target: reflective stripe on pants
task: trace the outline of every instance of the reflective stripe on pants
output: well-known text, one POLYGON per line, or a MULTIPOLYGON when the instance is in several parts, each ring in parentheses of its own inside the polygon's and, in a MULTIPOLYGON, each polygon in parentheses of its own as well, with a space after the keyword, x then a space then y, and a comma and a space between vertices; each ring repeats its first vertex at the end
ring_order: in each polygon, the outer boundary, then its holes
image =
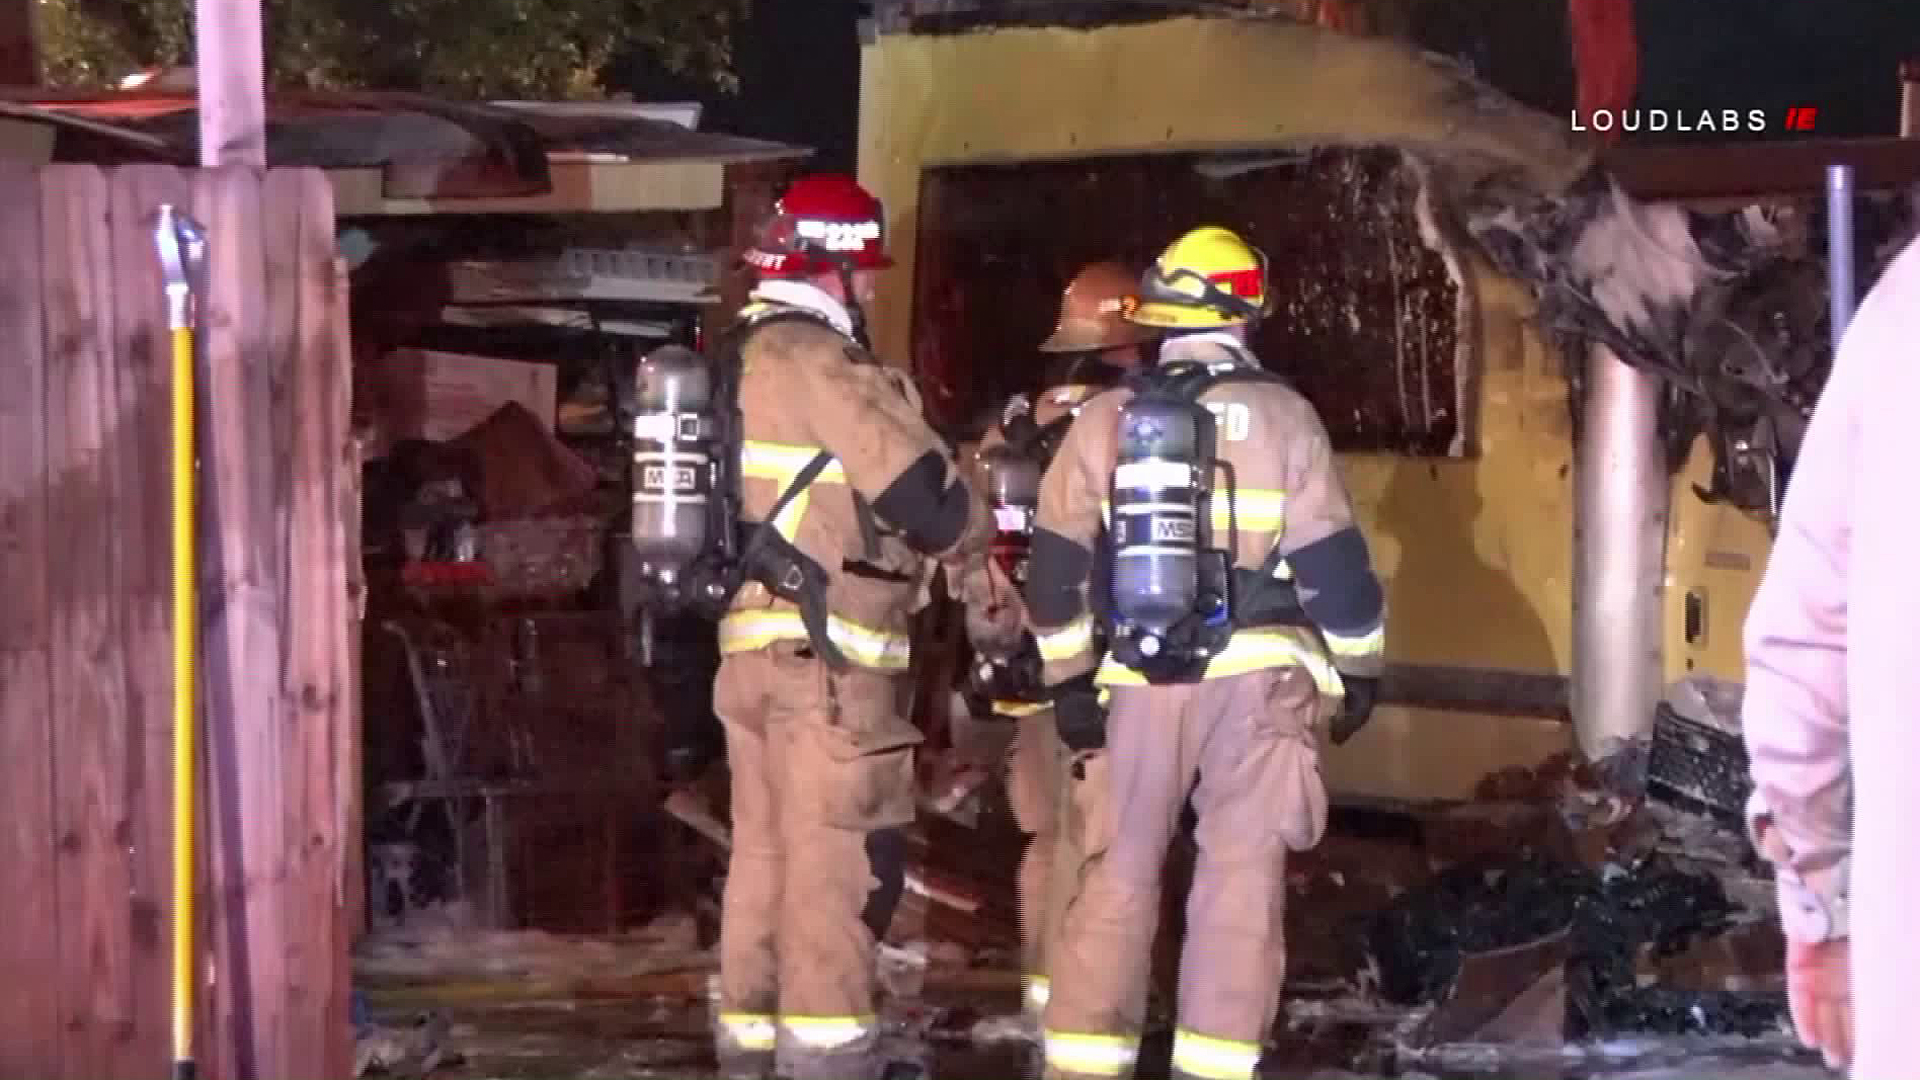
POLYGON ((1117 1077, 1127 1075, 1137 1061, 1139 1042, 1137 1037, 1056 1031, 1048 1028, 1044 1034, 1045 1059, 1050 1071, 1073 1076, 1100 1077, 1117 1077))
POLYGON ((720 1013, 718 1019, 719 1035, 723 1043, 717 1048, 723 1056, 731 1050, 749 1052, 770 1052, 776 1047, 777 1031, 774 1016, 762 1013, 729 1011, 720 1013))
POLYGON ((876 1029, 875 1016, 786 1016, 780 1017, 780 1026, 798 1045, 810 1050, 831 1051, 843 1049, 874 1033, 876 1029))
POLYGON ((1263 1047, 1258 1042, 1224 1039, 1201 1035, 1182 1027, 1176 1032, 1172 1060, 1173 1069, 1182 1074, 1203 1080, 1253 1080, 1263 1047))

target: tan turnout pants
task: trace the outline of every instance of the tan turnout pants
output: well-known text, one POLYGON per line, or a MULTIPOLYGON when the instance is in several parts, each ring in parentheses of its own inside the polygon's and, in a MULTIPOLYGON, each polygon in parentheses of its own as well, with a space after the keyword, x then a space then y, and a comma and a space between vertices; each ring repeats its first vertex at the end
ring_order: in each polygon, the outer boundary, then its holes
POLYGON ((778 643, 762 651, 725 656, 716 679, 715 708, 725 726, 730 769, 733 846, 723 900, 716 1048, 723 1074, 769 1075, 776 1046, 783 1070, 798 1080, 860 1080, 876 1067, 875 949, 900 887, 905 827, 915 815, 914 748, 922 738, 898 712, 896 675, 856 668, 834 673, 797 643, 778 643))
POLYGON ((1191 794, 1197 817, 1195 861, 1180 968, 1173 1076, 1209 1080, 1247 1080, 1254 1075, 1265 1036, 1277 1011, 1285 964, 1283 932, 1286 852, 1310 849, 1324 833, 1327 803, 1319 768, 1317 728, 1328 708, 1305 669, 1292 667, 1263 670, 1187 686, 1113 688, 1105 749, 1076 755, 1065 832, 1081 853, 1077 874, 1059 884, 1072 890, 1050 958, 1051 998, 1044 1016, 1048 1078, 1131 1076, 1146 1008, 1150 954, 1158 919, 1163 866, 1183 805, 1191 794))
POLYGON ((1061 849, 1062 803, 1065 797, 1067 749, 1060 741, 1053 711, 1046 710, 1011 721, 1017 725, 1008 756, 1006 783, 1010 806, 1018 828, 1030 838, 1020 860, 1017 883, 1025 990, 1023 1005, 1036 1019, 1048 1001, 1050 985, 1047 974, 1047 950, 1064 905, 1055 902, 1063 892, 1049 887, 1065 854, 1061 849))

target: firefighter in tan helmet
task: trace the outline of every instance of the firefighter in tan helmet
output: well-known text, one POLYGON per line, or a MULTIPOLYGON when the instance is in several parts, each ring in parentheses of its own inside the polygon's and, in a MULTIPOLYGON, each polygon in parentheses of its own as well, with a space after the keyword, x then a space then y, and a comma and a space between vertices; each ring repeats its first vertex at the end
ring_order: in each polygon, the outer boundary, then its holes
POLYGON ((737 330, 742 517, 772 525, 755 536, 759 575, 742 586, 720 623, 721 666, 715 684, 715 710, 724 723, 731 776, 732 851, 723 899, 716 1043, 721 1073, 731 1080, 763 1080, 779 1069, 794 1080, 864 1080, 881 1075, 874 985, 876 949, 904 885, 904 827, 916 814, 915 751, 922 737, 900 710, 900 685, 909 665, 909 617, 925 603, 934 559, 982 559, 992 534, 988 511, 922 413, 909 383, 874 363, 858 339, 858 302, 870 293, 872 273, 885 265, 879 202, 846 177, 799 180, 785 193, 745 257, 759 276, 737 330))
POLYGON ((974 695, 996 717, 1013 723, 1004 779, 1018 828, 1028 837, 1018 877, 1026 1010, 1036 1025, 1048 995, 1045 954, 1051 922, 1060 909, 1047 883, 1059 853, 1059 801, 1065 785, 1065 756, 1040 680, 1040 665, 1020 595, 1039 484, 1052 453, 1082 402, 1142 362, 1155 332, 1124 317, 1134 304, 1138 278, 1119 263, 1104 260, 1084 266, 1063 292, 1055 331, 1039 345, 1040 351, 1065 361, 1064 369, 1049 373, 1056 385, 1041 388, 1036 401, 1017 394, 1002 409, 974 455, 977 474, 997 517, 993 557, 962 579, 961 590, 975 662, 970 675, 974 695))
POLYGON ((1048 1077, 1130 1076, 1143 1021, 1163 862, 1183 805, 1192 797, 1197 850, 1181 960, 1173 1075, 1191 1080, 1250 1080, 1276 1011, 1285 964, 1282 934, 1286 853, 1313 847, 1325 829, 1326 801, 1318 760, 1318 727, 1331 719, 1333 739, 1342 743, 1368 719, 1382 660, 1383 598, 1320 419, 1303 397, 1263 369, 1246 340, 1269 306, 1265 259, 1236 234, 1206 226, 1176 240, 1143 276, 1133 321, 1166 332, 1157 363, 1083 406, 1042 482, 1026 597, 1062 737, 1074 755, 1067 831, 1082 837, 1067 910, 1049 954, 1051 997, 1043 1018, 1048 1077), (1104 628, 1106 656, 1095 654, 1096 630, 1104 628))

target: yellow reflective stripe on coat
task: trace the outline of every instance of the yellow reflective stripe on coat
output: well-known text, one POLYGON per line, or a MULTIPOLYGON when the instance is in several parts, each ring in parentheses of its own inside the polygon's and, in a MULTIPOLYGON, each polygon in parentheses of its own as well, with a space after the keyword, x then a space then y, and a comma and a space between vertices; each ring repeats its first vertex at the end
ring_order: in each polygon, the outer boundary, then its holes
POLYGON ((1249 1080, 1254 1076, 1261 1053, 1260 1043, 1203 1036, 1180 1028, 1176 1033, 1172 1058, 1173 1067, 1183 1074, 1206 1080, 1249 1080))
POLYGON ((725 1037, 742 1050, 753 1051, 772 1051, 776 1045, 777 1032, 774 1017, 769 1014, 734 1012, 722 1012, 719 1016, 719 1025, 725 1037))
POLYGON ((875 1018, 871 1016, 807 1016, 785 1015, 780 1018, 780 1025, 798 1042, 809 1049, 830 1050, 846 1046, 872 1033, 875 1028, 875 1018))
MULTIPOLYGON (((721 620, 719 632, 720 651, 726 653, 754 651, 779 641, 808 639, 806 629, 798 610, 765 609, 730 612, 721 620)), ((850 661, 864 667, 888 670, 906 670, 910 659, 910 639, 906 634, 891 633, 861 626, 830 613, 827 627, 829 639, 844 652, 850 661)))
POLYGON ((1268 489, 1240 489, 1233 491, 1231 501, 1218 492, 1212 501, 1211 522, 1217 540, 1223 547, 1228 530, 1235 525, 1242 531, 1279 533, 1283 531, 1286 496, 1283 491, 1268 489))
MULTIPOLYGON (((1344 696, 1344 685, 1337 671, 1321 650, 1304 644, 1286 631, 1255 630, 1236 631, 1226 648, 1214 657, 1206 669, 1204 680, 1209 681, 1269 668, 1299 665, 1306 669, 1322 693, 1334 697, 1344 696)), ((1098 684, 1117 686, 1145 686, 1148 680, 1108 655, 1095 678, 1098 684)))
POLYGON ((1034 715, 1047 710, 1051 706, 1046 703, 1011 701, 995 701, 990 704, 994 715, 1018 719, 1034 715))
POLYGON ((1131 1069, 1138 1056, 1138 1037, 1060 1032, 1049 1030, 1044 1033, 1046 1063, 1052 1068, 1075 1074, 1099 1076, 1121 1076, 1131 1069))
POLYGON ((1057 629, 1036 634, 1038 650, 1043 663, 1053 663, 1070 660, 1092 649, 1093 645, 1094 626, 1091 617, 1085 614, 1057 629))
MULTIPOLYGON (((815 456, 822 452, 822 448, 744 439, 741 451, 741 469, 743 477, 770 481, 776 485, 776 499, 815 456)), ((806 510, 812 483, 826 482, 844 484, 846 480, 844 468, 838 460, 830 460, 812 482, 795 494, 773 523, 775 530, 790 543, 794 542, 806 510)))
POLYGON ((1343 635, 1324 630, 1322 632, 1329 649, 1336 657, 1346 659, 1370 657, 1384 652, 1384 626, 1379 626, 1364 634, 1355 636, 1343 635))

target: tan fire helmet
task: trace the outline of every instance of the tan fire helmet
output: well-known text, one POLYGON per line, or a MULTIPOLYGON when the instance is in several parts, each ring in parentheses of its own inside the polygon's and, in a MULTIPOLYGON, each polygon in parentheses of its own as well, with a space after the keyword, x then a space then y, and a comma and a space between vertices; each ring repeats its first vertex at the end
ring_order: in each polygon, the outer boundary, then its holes
POLYGON ((1137 305, 1138 277, 1117 262, 1103 261, 1084 266, 1063 292, 1056 329, 1039 347, 1041 352, 1056 353, 1088 352, 1118 348, 1146 342, 1156 334, 1152 329, 1130 321, 1128 317, 1137 305))

